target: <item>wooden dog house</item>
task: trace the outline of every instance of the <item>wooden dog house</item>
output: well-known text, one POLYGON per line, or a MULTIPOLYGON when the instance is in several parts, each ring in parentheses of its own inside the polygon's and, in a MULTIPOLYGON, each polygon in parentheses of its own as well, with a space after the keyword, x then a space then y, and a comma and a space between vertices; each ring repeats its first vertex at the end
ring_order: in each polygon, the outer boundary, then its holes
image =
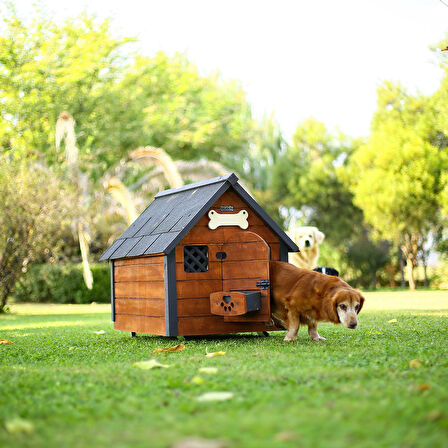
POLYGON ((110 260, 112 317, 115 329, 127 331, 169 336, 186 335, 197 335, 275 330, 270 319, 270 299, 269 260, 288 261, 288 252, 298 251, 297 246, 240 185, 235 174, 224 176, 160 192, 146 209, 104 253, 100 260, 110 260))

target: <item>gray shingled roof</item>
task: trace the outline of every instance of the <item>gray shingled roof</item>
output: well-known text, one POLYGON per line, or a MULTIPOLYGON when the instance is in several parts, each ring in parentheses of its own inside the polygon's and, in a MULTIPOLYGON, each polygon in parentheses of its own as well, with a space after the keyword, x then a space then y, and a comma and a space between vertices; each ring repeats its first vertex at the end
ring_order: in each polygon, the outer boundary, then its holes
POLYGON ((154 200, 130 226, 106 251, 101 257, 100 261, 162 253, 170 253, 185 235, 224 192, 231 187, 248 203, 266 223, 285 243, 290 251, 298 251, 297 246, 238 183, 238 177, 233 173, 228 175, 186 185, 180 188, 167 190, 159 193, 155 196, 154 200))

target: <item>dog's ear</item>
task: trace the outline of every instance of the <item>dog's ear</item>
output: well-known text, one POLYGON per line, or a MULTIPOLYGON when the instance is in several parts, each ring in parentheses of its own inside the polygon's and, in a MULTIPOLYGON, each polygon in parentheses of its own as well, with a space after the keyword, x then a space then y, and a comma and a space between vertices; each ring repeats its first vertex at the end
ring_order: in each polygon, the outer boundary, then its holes
POLYGON ((338 313, 337 314, 338 300, 339 292, 337 292, 332 296, 331 296, 329 301, 326 302, 326 306, 325 306, 329 321, 336 323, 340 323, 340 321, 338 313))
POLYGON ((317 243, 320 244, 322 243, 325 237, 325 234, 317 229, 316 227, 314 230, 314 236, 317 243))
POLYGON ((358 315, 359 313, 363 307, 365 300, 365 299, 361 294, 360 297, 360 304, 359 308, 357 312, 358 315))

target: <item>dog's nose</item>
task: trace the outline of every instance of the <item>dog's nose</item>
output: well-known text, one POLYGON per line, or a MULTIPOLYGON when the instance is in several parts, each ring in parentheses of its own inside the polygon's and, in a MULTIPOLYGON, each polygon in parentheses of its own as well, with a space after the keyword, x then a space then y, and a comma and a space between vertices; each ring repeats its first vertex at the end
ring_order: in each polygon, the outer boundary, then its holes
POLYGON ((305 241, 305 246, 308 247, 312 246, 311 245, 310 241, 308 240, 305 241))
POLYGON ((350 322, 348 327, 351 329, 355 329, 357 326, 357 322, 353 321, 351 322, 350 322))

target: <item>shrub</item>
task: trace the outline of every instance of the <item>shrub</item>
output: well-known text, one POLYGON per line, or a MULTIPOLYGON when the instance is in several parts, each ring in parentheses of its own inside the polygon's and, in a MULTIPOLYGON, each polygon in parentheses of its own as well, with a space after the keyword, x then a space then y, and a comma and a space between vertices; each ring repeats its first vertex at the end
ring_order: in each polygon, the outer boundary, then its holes
POLYGON ((13 293, 16 301, 27 302, 72 303, 110 302, 110 270, 108 264, 95 264, 91 266, 94 281, 92 290, 88 290, 84 283, 81 264, 44 264, 32 266, 15 285, 13 293))

